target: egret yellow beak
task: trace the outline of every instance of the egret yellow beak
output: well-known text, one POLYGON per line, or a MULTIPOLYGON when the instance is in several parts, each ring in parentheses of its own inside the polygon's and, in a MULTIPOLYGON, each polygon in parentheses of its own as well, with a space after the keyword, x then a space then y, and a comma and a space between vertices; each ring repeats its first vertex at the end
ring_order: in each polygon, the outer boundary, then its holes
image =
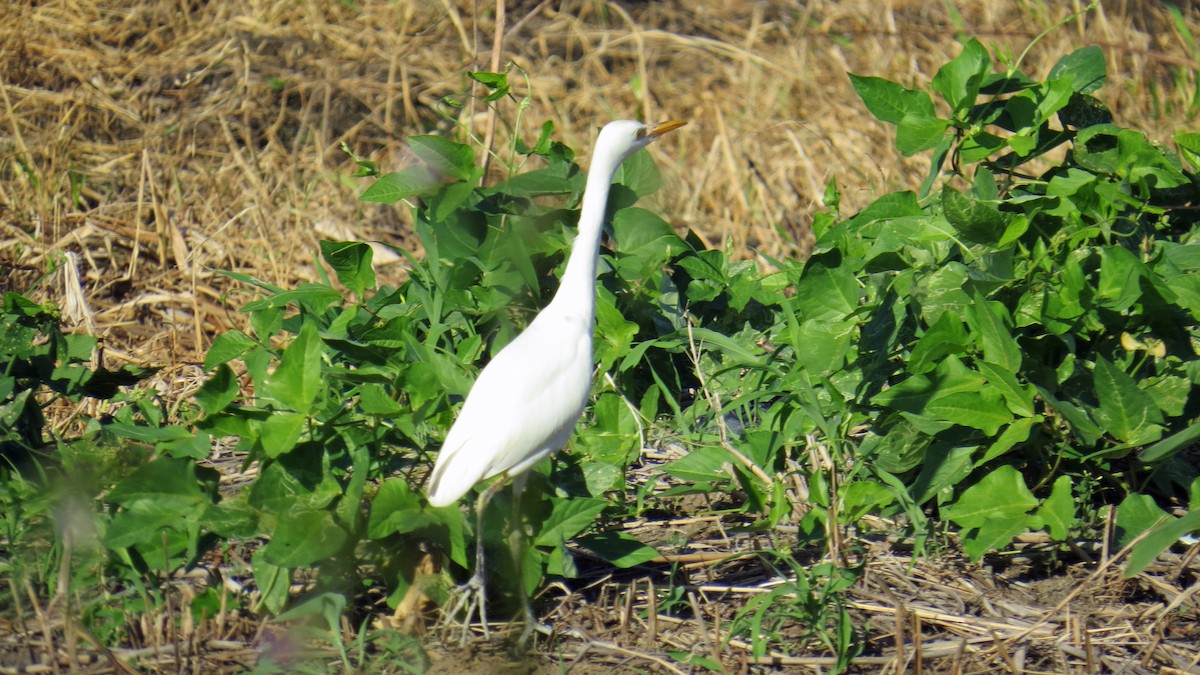
POLYGON ((647 135, 653 137, 658 137, 666 133, 684 126, 687 122, 679 120, 670 120, 650 127, 647 131, 647 135))

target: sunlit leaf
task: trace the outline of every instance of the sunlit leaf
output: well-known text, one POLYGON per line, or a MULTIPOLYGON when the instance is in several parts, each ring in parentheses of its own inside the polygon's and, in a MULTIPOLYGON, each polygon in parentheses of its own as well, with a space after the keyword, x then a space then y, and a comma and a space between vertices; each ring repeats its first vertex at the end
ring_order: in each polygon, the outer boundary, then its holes
POLYGON ((1162 415, 1152 398, 1138 387, 1134 379, 1100 356, 1096 362, 1094 369, 1096 395, 1099 402, 1097 410, 1097 422, 1111 435, 1121 441, 1132 444, 1142 444, 1158 440, 1162 432, 1162 415))

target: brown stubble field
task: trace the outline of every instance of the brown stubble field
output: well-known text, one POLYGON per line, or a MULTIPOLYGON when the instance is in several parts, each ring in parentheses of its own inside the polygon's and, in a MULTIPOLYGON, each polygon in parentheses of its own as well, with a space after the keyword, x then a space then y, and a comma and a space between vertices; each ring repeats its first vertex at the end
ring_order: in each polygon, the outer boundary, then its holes
MULTIPOLYGON (((893 148, 891 129, 872 118, 851 89, 847 72, 889 77, 907 84, 927 82, 969 35, 1019 54, 1042 32, 1086 3, 1031 0, 814 0, 806 3, 711 0, 692 2, 515 1, 500 12, 495 2, 229 0, 211 3, 175 0, 110 3, 93 0, 9 1, 0 20, 0 288, 59 303, 72 328, 102 336, 106 366, 134 363, 161 367, 155 383, 168 398, 186 396, 202 379, 199 361, 217 333, 246 323, 236 309, 252 296, 215 270, 237 270, 285 287, 316 278, 314 255, 319 238, 375 240, 415 249, 407 210, 356 202, 363 186, 341 144, 393 171, 406 165, 405 136, 464 128, 501 148, 514 133, 531 140, 548 119, 584 165, 596 130, 611 118, 686 119, 689 125, 650 148, 667 181, 649 205, 675 226, 768 267, 770 258, 804 256, 811 242, 807 227, 829 180, 836 177, 847 214, 887 191, 917 186, 928 158, 903 159, 893 148), (516 105, 503 103, 496 114, 469 98, 468 70, 502 70, 512 62, 514 94, 532 101, 515 129, 516 105), (448 95, 467 103, 457 110, 440 103, 448 95)), ((913 631, 928 641, 916 667, 932 672, 1062 671, 1185 672, 1200 656, 1164 628, 1154 613, 1179 596, 1166 571, 1150 580, 1117 581, 1115 569, 1080 568, 1073 577, 1011 584, 958 559, 916 563, 885 546, 879 550, 852 608, 887 657, 858 664, 862 672, 897 672, 914 667, 913 631)), ((1160 1, 1114 0, 1072 20, 1030 48, 1023 70, 1041 77, 1057 59, 1083 45, 1099 44, 1108 58, 1109 82, 1098 94, 1121 122, 1160 140, 1197 125, 1200 50, 1160 1)), ((698 593, 690 602, 717 607, 690 625, 656 624, 652 632, 626 624, 634 592, 627 581, 584 606, 568 598, 546 617, 578 630, 549 661, 598 673, 632 666, 658 672, 682 672, 660 655, 669 649, 698 650, 735 668, 749 664, 744 646, 720 643, 709 634, 742 598, 736 589, 698 593)), ((438 668, 493 670, 485 652, 443 652, 438 668)), ((815 658, 775 663, 782 670, 813 673, 829 664, 815 658)), ((1200 36, 1200 8, 1180 2, 1186 29, 1200 36)), ((400 258, 379 268, 382 282, 405 275, 400 258)), ((706 564, 699 560, 686 572, 702 585, 706 564)), ((253 651, 253 627, 239 638, 253 651)))

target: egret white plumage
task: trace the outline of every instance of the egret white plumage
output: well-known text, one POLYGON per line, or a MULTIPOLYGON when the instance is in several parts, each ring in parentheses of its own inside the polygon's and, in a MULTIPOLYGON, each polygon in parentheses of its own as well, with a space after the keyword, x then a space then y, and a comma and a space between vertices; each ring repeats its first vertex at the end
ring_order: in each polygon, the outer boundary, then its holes
MULTIPOLYGON (((429 501, 434 507, 452 505, 483 479, 504 476, 481 492, 476 507, 476 569, 458 605, 449 614, 453 617, 467 600, 468 617, 477 605, 486 635, 487 631, 482 526, 482 516, 487 503, 507 478, 523 482, 524 472, 566 444, 589 398, 593 369, 593 332, 598 251, 609 191, 617 169, 627 157, 685 122, 675 120, 652 126, 635 121, 615 121, 604 126, 597 139, 583 197, 577 234, 557 292, 549 303, 520 335, 503 348, 479 374, 446 438, 426 487, 429 501)), ((526 610, 526 638, 533 618, 523 587, 520 593, 526 610)))

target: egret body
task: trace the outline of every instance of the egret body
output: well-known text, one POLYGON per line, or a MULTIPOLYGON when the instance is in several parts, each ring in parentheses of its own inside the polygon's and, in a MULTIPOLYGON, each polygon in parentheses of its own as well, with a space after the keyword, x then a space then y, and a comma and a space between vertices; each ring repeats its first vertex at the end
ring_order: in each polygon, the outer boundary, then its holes
MULTIPOLYGON (((516 478, 566 444, 587 402, 592 380, 596 270, 607 199, 616 170, 627 157, 684 123, 676 120, 653 126, 634 121, 615 121, 602 128, 596 143, 584 193, 577 233, 559 288, 548 305, 520 335, 501 350, 479 374, 443 444, 427 486, 428 502, 436 507, 454 504, 480 481, 493 477, 516 478)), ((489 499, 503 482, 503 478, 482 492, 477 503, 477 557, 475 574, 468 585, 474 591, 486 633, 486 607, 482 599, 483 579, 482 513, 489 499)), ((526 604, 527 621, 531 612, 526 604)))

